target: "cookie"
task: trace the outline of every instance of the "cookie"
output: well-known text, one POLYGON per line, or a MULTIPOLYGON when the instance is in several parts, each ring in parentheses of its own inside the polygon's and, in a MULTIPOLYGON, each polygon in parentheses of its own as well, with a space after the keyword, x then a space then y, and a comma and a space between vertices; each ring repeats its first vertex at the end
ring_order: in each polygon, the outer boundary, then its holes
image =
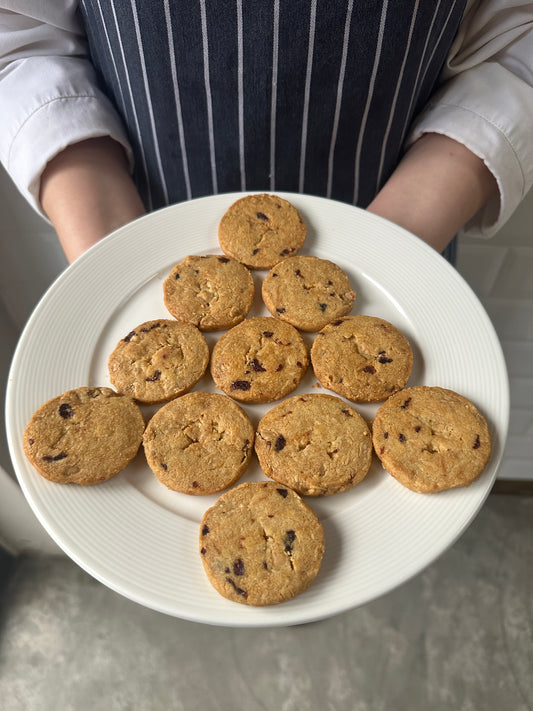
POLYGON ((488 462, 491 451, 491 438, 485 418, 469 400, 456 392, 438 387, 414 386, 393 395, 378 409, 373 425, 373 444, 377 455, 388 472, 407 488, 420 493, 431 493, 469 485, 479 477, 488 462))
POLYGON ((225 333, 214 346, 211 359, 211 374, 217 387, 234 399, 248 403, 263 403, 279 400, 297 388, 308 366, 308 357, 307 348, 299 332, 291 325, 270 317, 255 317, 242 322, 225 333))
POLYGON ((117 345, 108 360, 109 375, 111 382, 120 393, 128 395, 140 402, 150 404, 164 402, 185 393, 196 384, 206 371, 209 359, 209 349, 204 336, 195 326, 167 319, 159 319, 142 323, 124 337, 117 345))
POLYGON ((243 197, 230 206, 219 223, 218 236, 220 247, 225 254, 253 269, 269 269, 286 257, 296 254, 301 247, 306 237, 306 226, 298 211, 291 203, 275 195, 267 194, 255 194, 243 197))
POLYGON ((213 587, 222 595, 232 601, 253 606, 274 605, 293 598, 307 589, 318 575, 325 548, 324 535, 321 523, 313 510, 293 491, 273 482, 260 481, 243 483, 223 494, 204 515, 200 529, 200 552, 205 571, 213 587))
POLYGON ((127 466, 137 453, 140 446, 145 426, 141 411, 133 400, 105 387, 81 387, 68 391, 44 403, 34 414, 24 431, 23 446, 26 457, 41 475, 52 482, 63 484, 93 485, 108 480, 127 466))
POLYGON ((365 421, 357 411, 339 398, 324 394, 306 394, 286 399, 268 411, 259 422, 256 435, 255 450, 264 473, 279 483, 289 487, 301 495, 314 496, 325 496, 342 492, 358 484, 367 475, 372 459, 372 445, 370 431, 365 421))
POLYGON ((377 402, 382 401, 405 386, 410 376, 413 363, 413 353, 407 338, 392 324, 380 318, 369 316, 358 315, 345 317, 330 323, 317 334, 311 349, 311 360, 316 377, 324 387, 354 402, 377 402))
POLYGON ((320 330, 328 323, 345 315, 352 309, 356 294, 352 289, 348 277, 340 267, 331 261, 311 256, 296 256, 287 258, 272 268, 262 283, 262 298, 270 313, 275 317, 288 322, 302 331, 311 332, 320 330))
POLYGON ((172 316, 178 320, 194 325, 202 331, 214 331, 230 328, 244 319, 250 310, 254 299, 254 282, 250 271, 241 263, 222 255, 208 255, 198 256, 190 255, 174 267, 166 279, 163 286, 164 303, 172 316))
POLYGON ((148 423, 143 439, 144 450, 148 464, 158 479, 171 490, 193 495, 204 495, 218 492, 232 485, 242 476, 249 464, 253 448, 254 428, 247 415, 239 405, 224 395, 197 391, 178 398, 162 406, 148 423))

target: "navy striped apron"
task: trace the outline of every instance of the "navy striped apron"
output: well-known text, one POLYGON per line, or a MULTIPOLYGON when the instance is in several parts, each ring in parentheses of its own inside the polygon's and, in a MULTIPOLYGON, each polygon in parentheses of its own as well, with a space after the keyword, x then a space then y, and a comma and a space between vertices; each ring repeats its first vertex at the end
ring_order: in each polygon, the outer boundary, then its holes
POLYGON ((433 92, 464 12, 465 0, 219 0, 84 0, 79 4, 87 30, 91 55, 102 85, 124 120, 135 155, 135 181, 148 210, 196 197, 231 191, 289 191, 329 197, 366 208, 397 165, 410 124, 433 92))

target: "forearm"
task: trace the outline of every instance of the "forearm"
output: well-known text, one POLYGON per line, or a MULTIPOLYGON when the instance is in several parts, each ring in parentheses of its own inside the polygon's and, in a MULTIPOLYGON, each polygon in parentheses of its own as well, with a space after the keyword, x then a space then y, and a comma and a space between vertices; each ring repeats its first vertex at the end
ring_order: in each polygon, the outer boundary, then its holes
POLYGON ((413 144, 389 179, 368 207, 369 211, 384 217, 414 233, 438 251, 442 251, 462 226, 468 222, 497 190, 496 181, 483 162, 463 145, 441 134, 427 133, 413 144))
POLYGON ((115 229, 142 215, 145 209, 128 170, 125 154, 120 144, 107 136, 79 142, 68 147, 49 162, 41 178, 40 200, 44 211, 54 226, 68 261, 72 262, 91 246, 115 229))

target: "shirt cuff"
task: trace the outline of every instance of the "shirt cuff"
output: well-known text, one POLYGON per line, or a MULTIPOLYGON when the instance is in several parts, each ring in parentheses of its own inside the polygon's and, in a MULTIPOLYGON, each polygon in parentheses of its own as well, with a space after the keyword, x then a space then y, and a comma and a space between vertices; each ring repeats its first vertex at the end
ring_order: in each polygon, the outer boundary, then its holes
POLYGON ((489 238, 498 232, 512 214, 528 191, 533 181, 533 126, 529 118, 533 113, 533 88, 496 63, 486 63, 455 76, 442 87, 414 123, 407 141, 407 147, 425 133, 433 132, 445 135, 463 144, 483 161, 496 179, 499 194, 489 201, 462 229, 461 233, 470 237, 489 238))
POLYGON ((133 166, 133 154, 128 140, 121 123, 105 97, 89 96, 58 97, 51 99, 30 114, 20 128, 12 141, 6 161, 6 168, 16 186, 32 207, 46 219, 39 200, 41 176, 48 162, 68 146, 83 140, 96 137, 109 136, 119 142, 125 149, 131 170, 133 166))

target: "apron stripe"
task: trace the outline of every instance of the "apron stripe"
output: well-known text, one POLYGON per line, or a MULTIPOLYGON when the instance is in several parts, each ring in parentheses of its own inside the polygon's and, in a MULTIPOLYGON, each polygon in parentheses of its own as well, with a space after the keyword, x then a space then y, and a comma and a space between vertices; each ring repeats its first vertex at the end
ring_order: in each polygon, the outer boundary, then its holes
POLYGON ((204 70, 205 92, 207 107, 208 133, 209 142, 212 185, 212 193, 217 195, 218 191, 216 163, 212 100, 209 65, 209 50, 207 28, 207 23, 206 4, 205 0, 200 0, 201 15, 202 39, 204 70))
POLYGON ((309 110, 309 104, 312 70, 316 18, 317 0, 311 0, 307 61, 304 94, 304 100, 301 135, 300 163, 298 188, 300 192, 304 192, 305 165, 307 142, 307 137, 309 110))
POLYGON ((179 85, 177 73, 174 41, 170 13, 169 0, 164 0, 165 19, 168 39, 169 57, 174 95, 176 115, 178 126, 178 134, 181 153, 184 179, 187 198, 189 201, 192 197, 192 192, 188 164, 182 112, 179 85))
POLYGON ((279 56, 279 19, 280 11, 279 0, 274 0, 273 17, 272 67, 272 82, 271 99, 270 124, 270 190, 275 192, 276 178, 276 121, 277 99, 278 66, 279 56))
POLYGON ((407 41, 398 79, 388 120, 383 139, 376 183, 376 193, 382 181, 382 175, 385 157, 385 153, 387 146, 392 125, 395 114, 398 98, 404 75, 405 68, 411 44, 418 11, 419 0, 417 0, 414 8, 407 41))
POLYGON ((373 67, 364 111, 359 130, 356 152, 354 178, 353 204, 357 205, 359 197, 359 189, 362 146, 375 85, 375 81, 380 60, 383 40, 385 31, 385 27, 388 5, 388 0, 384 0, 382 7, 379 29, 373 67))
POLYGON ((159 147, 158 136, 156 129, 149 84, 142 42, 136 5, 135 0, 131 0, 131 8, 133 17, 139 57, 141 65, 142 77, 149 116, 150 127, 154 145, 155 156, 157 167, 160 177, 161 185, 165 202, 168 204, 169 200, 167 186, 161 160, 161 155, 159 147))
POLYGON ((430 39, 432 35, 434 26, 442 0, 439 0, 436 6, 429 29, 427 33, 426 38, 414 83, 401 135, 401 142, 404 142, 409 127, 408 123, 410 120, 415 99, 419 93, 419 89, 422 83, 420 80, 420 75, 424 67, 428 67, 426 60, 426 54, 430 39))
POLYGON ((331 198, 332 192, 333 171, 334 163, 334 154, 337 138, 343 91, 349 42, 352 12, 353 8, 353 0, 349 0, 347 7, 345 24, 344 29, 343 46, 337 88, 335 107, 335 111, 328 160, 328 175, 326 193, 327 198, 331 198))
MULTIPOLYGON (((153 204, 151 190, 151 186, 143 141, 136 106, 133 97, 132 85, 129 74, 118 22, 115 9, 113 5, 111 6, 113 17, 114 27, 118 43, 118 47, 122 61, 122 64, 127 85, 131 110, 136 131, 137 140, 136 143, 139 148, 146 185, 146 196, 149 211, 153 208, 153 204)), ((101 9, 100 0, 96 0, 101 13, 102 21, 106 22, 101 9)), ((112 53, 112 47, 110 44, 110 50, 112 53)))
POLYGON ((243 49, 243 23, 242 0, 237 0, 237 34, 238 56, 238 106, 239 128, 239 159, 241 183, 241 190, 245 192, 246 188, 245 156, 244 147, 244 89, 243 74, 244 70, 243 49))

